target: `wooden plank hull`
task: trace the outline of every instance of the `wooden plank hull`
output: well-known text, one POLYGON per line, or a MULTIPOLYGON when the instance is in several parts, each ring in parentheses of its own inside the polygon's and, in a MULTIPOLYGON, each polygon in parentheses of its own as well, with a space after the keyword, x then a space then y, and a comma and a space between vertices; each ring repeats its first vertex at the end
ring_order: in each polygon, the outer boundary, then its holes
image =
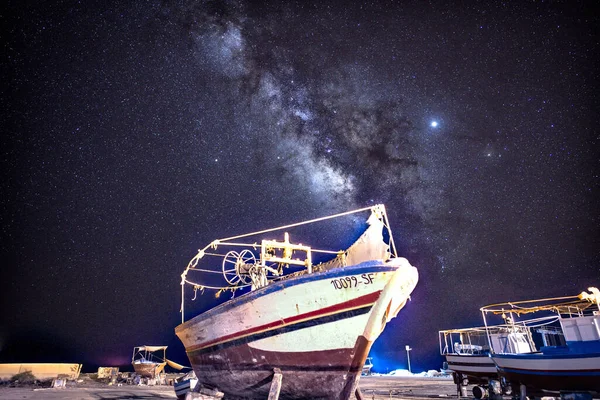
POLYGON ((199 382, 215 386, 229 397, 267 398, 274 368, 279 368, 283 375, 280 399, 313 398, 347 399, 353 394, 363 366, 371 346, 389 319, 393 318, 404 305, 418 280, 418 272, 405 259, 396 259, 395 263, 369 262, 349 267, 298 277, 273 284, 225 303, 177 327, 176 332, 184 345, 199 382))
POLYGON ((144 362, 146 363, 133 362, 134 371, 139 375, 143 377, 151 378, 155 378, 158 374, 162 372, 166 364, 167 363, 158 363, 144 362))
POLYGON ((294 399, 307 398, 340 398, 347 399, 353 392, 362 369, 361 363, 366 359, 372 343, 360 336, 352 349, 339 349, 314 352, 271 352, 254 349, 247 344, 239 345, 216 353, 211 356, 189 355, 196 374, 201 376, 201 382, 217 387, 229 396, 267 398, 275 368, 280 368, 283 376, 280 398, 294 399), (231 361, 228 363, 214 363, 216 357, 231 361))

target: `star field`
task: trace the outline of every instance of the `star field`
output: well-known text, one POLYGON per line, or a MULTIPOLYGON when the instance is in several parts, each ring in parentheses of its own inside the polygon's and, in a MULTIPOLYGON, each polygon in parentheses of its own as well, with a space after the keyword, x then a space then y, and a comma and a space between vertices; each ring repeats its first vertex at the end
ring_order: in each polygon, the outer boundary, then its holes
POLYGON ((11 2, 2 9, 2 99, 0 163, 2 168, 0 361, 74 361, 89 366, 127 364, 133 345, 169 343, 175 361, 187 361, 173 330, 179 319, 179 275, 196 251, 214 239, 385 202, 400 253, 419 268, 421 278, 411 302, 387 328, 372 350, 376 366, 405 367, 404 345, 411 344, 413 369, 439 368, 437 330, 480 324, 479 307, 489 303, 534 297, 572 295, 599 282, 597 86, 598 19, 586 3, 508 2, 504 3, 468 2, 456 7, 442 2, 244 2, 240 1, 116 3, 66 1, 54 4, 23 5, 11 2))

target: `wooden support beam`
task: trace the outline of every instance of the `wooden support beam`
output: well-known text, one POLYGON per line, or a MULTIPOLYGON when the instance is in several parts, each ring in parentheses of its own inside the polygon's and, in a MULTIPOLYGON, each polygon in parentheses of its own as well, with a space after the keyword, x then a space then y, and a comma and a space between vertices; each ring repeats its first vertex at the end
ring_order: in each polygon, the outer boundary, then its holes
POLYGON ((274 368, 274 373, 269 393, 268 400, 278 400, 281 388, 282 380, 282 374, 280 369, 278 368, 274 368))
POLYGON ((359 400, 365 400, 365 398, 362 394, 359 387, 356 387, 355 394, 356 399, 359 400))

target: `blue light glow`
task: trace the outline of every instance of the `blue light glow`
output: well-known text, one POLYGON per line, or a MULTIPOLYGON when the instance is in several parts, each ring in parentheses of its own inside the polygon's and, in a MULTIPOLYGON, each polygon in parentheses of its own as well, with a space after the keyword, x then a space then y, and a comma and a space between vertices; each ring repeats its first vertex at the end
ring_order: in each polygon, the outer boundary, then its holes
POLYGON ((438 122, 436 121, 432 121, 430 124, 430 126, 435 128, 436 127, 438 126, 438 122))

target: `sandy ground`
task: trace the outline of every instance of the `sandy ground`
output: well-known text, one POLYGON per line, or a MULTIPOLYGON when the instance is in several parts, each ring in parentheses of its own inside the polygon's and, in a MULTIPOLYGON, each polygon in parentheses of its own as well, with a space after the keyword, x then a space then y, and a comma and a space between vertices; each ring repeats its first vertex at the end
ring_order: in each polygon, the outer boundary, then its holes
POLYGON ((98 387, 72 387, 61 389, 4 388, 0 388, 0 399, 13 400, 27 400, 31 399, 40 400, 57 400, 61 399, 76 400, 93 400, 140 399, 176 399, 175 393, 172 387, 166 386, 147 387, 128 385, 130 386, 113 387, 109 386, 100 388, 98 387))
MULTIPOLYGON (((63 389, 54 389, 10 388, 4 387, 0 388, 0 399, 7 400, 56 400, 60 399, 75 400, 105 400, 128 399, 134 400, 151 399, 176 399, 173 388, 169 386, 122 386, 118 387, 97 385, 92 387, 70 387, 63 389)), ((456 388, 451 379, 383 376, 361 377, 360 385, 364 398, 371 400, 398 399, 412 400, 456 397, 456 388)))

